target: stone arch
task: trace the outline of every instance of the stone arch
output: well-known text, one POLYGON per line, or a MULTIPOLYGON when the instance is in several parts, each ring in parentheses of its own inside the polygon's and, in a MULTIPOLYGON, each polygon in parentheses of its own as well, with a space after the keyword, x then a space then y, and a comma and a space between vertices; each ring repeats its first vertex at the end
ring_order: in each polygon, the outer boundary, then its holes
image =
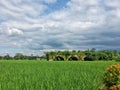
POLYGON ((65 60, 63 56, 58 55, 58 56, 55 57, 55 61, 64 61, 65 60))
POLYGON ((68 59, 68 61, 78 61, 79 60, 78 56, 74 55, 75 56, 70 56, 68 59))
POLYGON ((86 56, 87 55, 78 55, 79 59, 80 60, 84 60, 86 56))

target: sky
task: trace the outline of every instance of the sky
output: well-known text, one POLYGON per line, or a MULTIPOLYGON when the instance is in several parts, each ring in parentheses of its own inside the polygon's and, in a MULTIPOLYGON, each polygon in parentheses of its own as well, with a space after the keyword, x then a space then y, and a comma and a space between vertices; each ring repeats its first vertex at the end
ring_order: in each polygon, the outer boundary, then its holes
POLYGON ((84 50, 88 49, 95 48, 99 50, 104 49, 119 49, 120 47, 120 0, 0 0, 0 54, 4 54, 8 53, 12 55, 18 52, 25 54, 34 54, 41 55, 43 52, 53 50, 84 50))

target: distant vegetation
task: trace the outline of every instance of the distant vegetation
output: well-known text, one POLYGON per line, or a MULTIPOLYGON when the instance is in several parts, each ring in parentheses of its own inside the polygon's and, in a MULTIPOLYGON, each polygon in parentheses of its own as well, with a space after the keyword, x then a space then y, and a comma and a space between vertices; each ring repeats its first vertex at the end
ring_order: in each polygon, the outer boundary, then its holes
POLYGON ((77 50, 69 51, 57 51, 45 52, 46 58, 49 62, 49 60, 60 61, 82 61, 80 60, 89 61, 104 60, 118 60, 119 62, 120 58, 120 53, 115 50, 104 50, 96 51, 96 49, 94 48, 90 49, 92 50, 78 51, 80 50, 76 51, 77 50))
POLYGON ((0 60, 45 60, 45 56, 37 56, 39 55, 36 56, 32 54, 30 55, 25 55, 21 53, 16 53, 15 56, 10 56, 9 54, 3 55, 5 56, 0 56, 0 60))
POLYGON ((24 55, 21 53, 16 53, 14 57, 13 55, 13 57, 8 54, 7 54, 4 56, 0 56, 0 60, 41 60, 56 61, 82 61, 80 60, 85 61, 89 61, 104 60, 115 60, 120 61, 120 53, 118 51, 114 50, 101 50, 97 51, 95 48, 91 48, 93 49, 83 51, 77 50, 67 51, 69 50, 61 51, 54 51, 44 52, 44 55, 42 56, 36 56, 32 54, 28 56, 29 55, 24 55))

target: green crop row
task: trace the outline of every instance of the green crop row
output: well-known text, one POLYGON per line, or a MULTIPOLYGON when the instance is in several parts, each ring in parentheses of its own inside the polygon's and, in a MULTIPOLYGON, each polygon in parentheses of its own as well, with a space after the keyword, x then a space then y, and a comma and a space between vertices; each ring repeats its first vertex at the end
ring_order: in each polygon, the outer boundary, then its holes
POLYGON ((110 65, 114 63, 116 63, 112 61, 106 61, 85 62, 79 61, 81 62, 61 62, 57 61, 52 62, 42 61, 26 61, 28 60, 22 61, 18 60, 14 61, 7 61, 3 60, 5 61, 0 61, 0 90, 98 90, 100 86, 101 86, 103 82, 102 81, 103 74, 105 73, 105 69, 110 65))

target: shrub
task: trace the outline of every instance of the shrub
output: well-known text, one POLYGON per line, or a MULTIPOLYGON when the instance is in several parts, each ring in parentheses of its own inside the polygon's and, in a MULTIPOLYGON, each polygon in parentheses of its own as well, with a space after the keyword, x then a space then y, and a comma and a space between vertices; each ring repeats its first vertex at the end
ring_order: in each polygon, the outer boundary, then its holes
POLYGON ((112 59, 117 61, 120 62, 120 56, 116 56, 112 59))
POLYGON ((105 90, 120 90, 120 64, 114 64, 116 65, 112 65, 108 67, 104 75, 104 76, 103 80, 106 88, 105 90))

